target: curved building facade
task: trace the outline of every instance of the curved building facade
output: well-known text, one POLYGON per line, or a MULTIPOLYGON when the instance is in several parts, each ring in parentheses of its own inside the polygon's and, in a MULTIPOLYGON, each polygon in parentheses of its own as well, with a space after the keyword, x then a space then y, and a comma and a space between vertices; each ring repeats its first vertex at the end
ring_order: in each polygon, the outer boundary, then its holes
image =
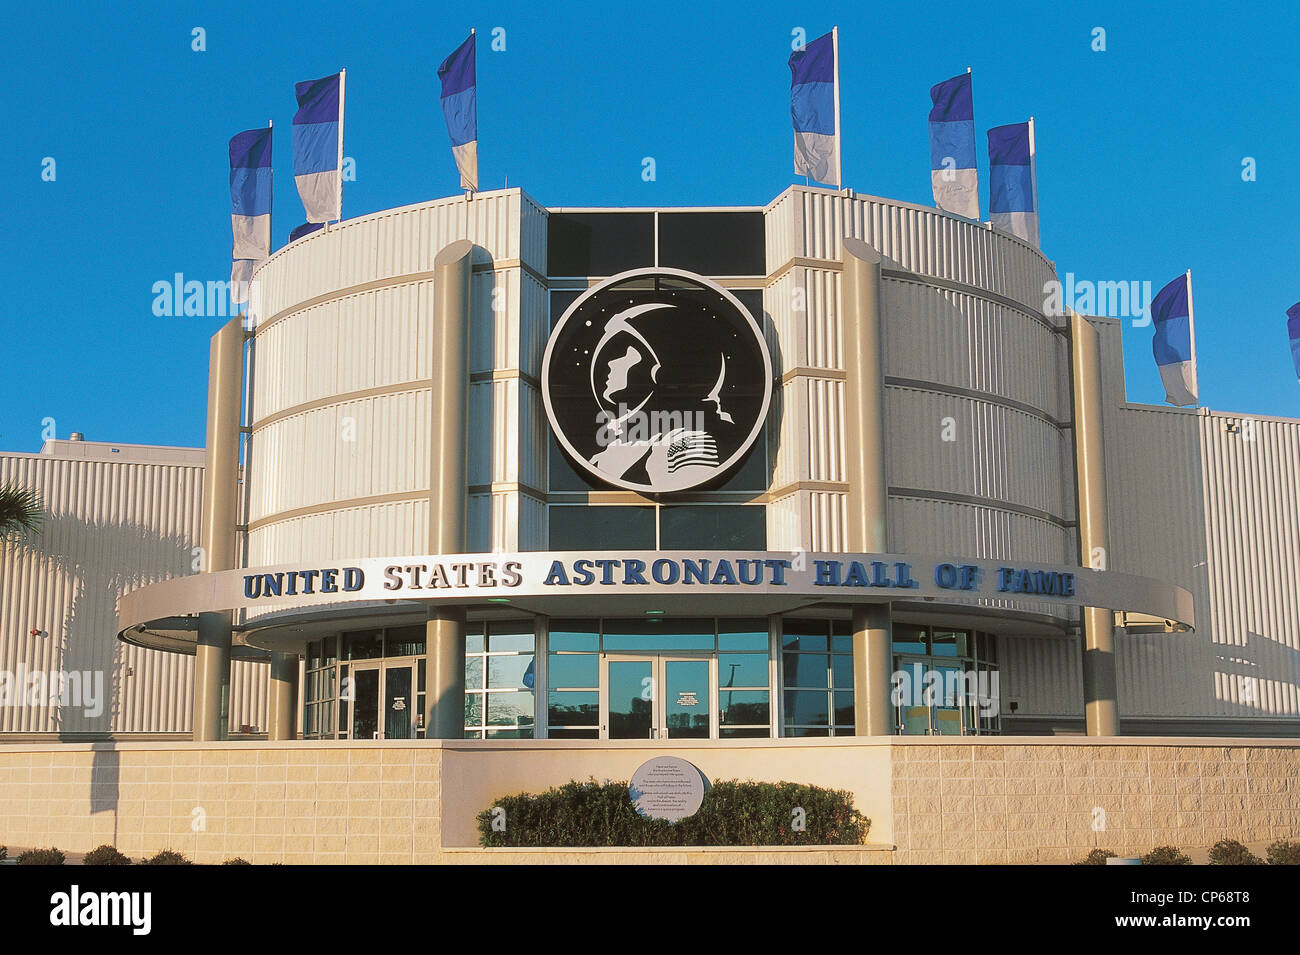
MULTIPOLYGON (((250 333, 233 323, 214 340, 208 475, 228 474, 229 500, 205 500, 204 526, 233 556, 206 574, 139 589, 121 602, 122 638, 146 646, 197 650, 196 735, 219 737, 231 654, 271 653, 270 731, 273 738, 684 738, 1074 732, 1108 735, 1183 718, 1189 732, 1295 718, 1296 664, 1279 658, 1253 711, 1222 705, 1237 674, 1211 663, 1215 641, 1247 594, 1212 587, 1206 535, 1223 517, 1207 478, 1217 437, 1210 412, 1142 408, 1125 404, 1117 322, 1043 311, 1055 265, 1027 243, 935 209, 825 189, 793 187, 764 207, 630 209, 544 208, 518 189, 440 200, 352 219, 290 244, 260 266, 258 322, 250 333), (1155 496, 1133 471, 1134 454, 1153 449, 1182 454, 1177 493, 1155 496), (243 421, 232 428, 219 406, 244 392, 243 421)), ((1272 539, 1257 541, 1281 570, 1298 560, 1272 539)), ((1295 421, 1260 425, 1294 443, 1295 421)), ((1267 639, 1288 647, 1298 638, 1289 630, 1267 639)))

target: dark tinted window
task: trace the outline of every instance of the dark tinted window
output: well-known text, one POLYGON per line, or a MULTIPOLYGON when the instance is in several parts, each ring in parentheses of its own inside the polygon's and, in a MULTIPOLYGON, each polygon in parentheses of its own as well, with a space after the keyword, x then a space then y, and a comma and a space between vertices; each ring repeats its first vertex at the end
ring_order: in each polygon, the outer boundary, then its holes
POLYGON ((548 218, 548 273, 553 276, 608 276, 630 269, 654 266, 654 217, 652 213, 585 213, 551 213, 548 218))
POLYGON ((574 506, 565 505, 549 507, 550 549, 558 551, 571 550, 655 550, 655 517, 653 508, 637 506, 574 506))
POLYGON ((727 505, 684 505, 662 507, 660 513, 660 548, 666 550, 714 549, 721 550, 766 550, 766 508, 759 506, 727 505))
POLYGON ((659 217, 659 265, 690 270, 707 276, 766 275, 764 220, 762 212, 660 212, 659 217))

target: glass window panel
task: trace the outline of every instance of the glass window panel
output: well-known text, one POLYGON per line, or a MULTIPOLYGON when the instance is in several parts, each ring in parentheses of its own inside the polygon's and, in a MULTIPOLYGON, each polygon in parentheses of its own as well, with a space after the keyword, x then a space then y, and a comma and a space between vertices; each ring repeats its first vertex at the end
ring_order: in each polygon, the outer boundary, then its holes
POLYGON ((787 725, 829 725, 828 713, 829 695, 826 691, 808 691, 786 690, 784 695, 785 713, 785 721, 787 725))
POLYGON ((467 693, 465 697, 465 725, 469 727, 482 725, 483 717, 483 693, 467 693))
POLYGON ((466 655, 466 690, 483 689, 484 660, 482 656, 466 655))
POLYGON ((417 688, 419 692, 425 692, 426 688, 426 660, 422 659, 417 662, 418 684, 417 688))
POLYGON ((551 687, 565 687, 586 688, 599 686, 599 657, 595 654, 550 653, 548 665, 548 680, 551 687))
POLYGON ((841 654, 832 655, 833 679, 833 685, 838 689, 847 689, 853 687, 853 659, 851 655, 841 654))
POLYGON ((535 635, 531 621, 511 621, 489 624, 488 648, 489 652, 515 651, 526 651, 531 652, 534 648, 535 635))
POLYGON ((552 505, 549 509, 550 549, 555 551, 578 550, 655 550, 656 544, 654 508, 639 506, 610 506, 552 505))
POLYGON ((829 664, 830 658, 828 654, 788 653, 784 655, 784 686, 788 687, 829 688, 829 664))
POLYGON ((967 634, 963 631, 936 629, 932 631, 932 655, 937 656, 943 656, 950 657, 967 655, 967 634))
POLYGON ((517 689, 531 688, 533 684, 533 654, 514 654, 500 655, 492 654, 487 657, 487 688, 492 689, 498 688, 517 689))
POLYGON ((426 629, 423 625, 406 627, 388 629, 386 633, 386 656, 413 656, 425 654, 426 629))
POLYGON ((599 735, 598 728, 585 729, 573 728, 548 728, 548 737, 552 739, 597 739, 599 735))
POLYGON ((379 658, 382 654, 382 632, 372 631, 344 634, 349 653, 349 658, 355 660, 379 658))
MULTIPOLYGON (((585 473, 577 469, 548 429, 548 469, 551 491, 584 491, 601 488, 605 489, 593 479, 589 479, 585 473)), ((555 313, 554 318, 558 321, 559 314, 555 313)))
POLYGON ((720 727, 720 738, 766 738, 770 736, 770 729, 766 727, 745 727, 741 728, 731 727, 720 727))
POLYGON ((597 726, 599 717, 599 692, 551 691, 549 695, 548 710, 548 726, 597 726))
POLYGON ((599 650, 599 626, 597 620, 574 620, 552 619, 549 624, 549 649, 553 651, 562 650, 595 652, 599 650))
POLYGON ((655 261, 654 234, 654 213, 630 212, 584 212, 562 213, 552 212, 548 217, 547 239, 548 271, 550 275, 571 277, 608 276, 632 269, 654 266, 655 261))
POLYGON ((827 651, 829 646, 828 638, 829 626, 827 621, 788 619, 783 622, 782 647, 788 650, 802 650, 827 651))
POLYGON ((487 725, 531 725, 533 721, 533 692, 525 690, 512 692, 490 692, 486 694, 487 725))
POLYGON ((757 211, 719 211, 715 212, 660 212, 658 218, 659 264, 665 266, 684 269, 708 276, 766 275, 764 214, 757 211))
POLYGON ((609 650, 633 650, 640 651, 663 650, 713 650, 715 645, 714 624, 713 619, 698 619, 655 617, 625 619, 605 619, 604 649, 609 650))
POLYGON ((830 731, 828 727, 815 727, 793 726, 787 725, 784 735, 787 737, 825 737, 830 735, 830 731))
POLYGON ((834 620, 832 624, 832 651, 840 653, 852 653, 852 627, 849 621, 834 620))
POLYGON ((664 695, 664 717, 668 738, 708 738, 710 731, 710 662, 706 659, 668 660, 664 665, 665 690, 664 695))
POLYGON ((466 632, 466 653, 483 652, 484 648, 484 641, 482 625, 478 624, 467 627, 466 632))
POLYGON ((488 729, 485 736, 489 739, 531 739, 534 735, 532 727, 521 727, 516 729, 488 729))
POLYGON ((766 618, 753 618, 755 619, 722 620, 718 621, 718 649, 724 651, 755 650, 767 652, 769 648, 769 636, 766 618))
POLYGON ((835 723, 852 726, 855 722, 854 709, 854 692, 837 692, 833 693, 834 699, 834 709, 835 723))
POLYGON ((719 688, 724 689, 728 687, 764 687, 768 686, 769 666, 768 654, 744 653, 723 653, 718 656, 718 670, 719 688))
POLYGON ((719 720, 722 725, 757 724, 770 724, 770 697, 767 691, 725 690, 719 692, 719 720))
POLYGON ((925 654, 929 651, 925 628, 919 626, 897 623, 892 624, 893 652, 898 653, 925 654))
POLYGON ((762 506, 734 505, 684 505, 661 507, 660 512, 660 550, 723 550, 762 551, 766 549, 766 508, 762 506))
POLYGON ((324 639, 323 644, 323 653, 327 663, 332 664, 336 662, 337 658, 336 639, 333 635, 324 639))

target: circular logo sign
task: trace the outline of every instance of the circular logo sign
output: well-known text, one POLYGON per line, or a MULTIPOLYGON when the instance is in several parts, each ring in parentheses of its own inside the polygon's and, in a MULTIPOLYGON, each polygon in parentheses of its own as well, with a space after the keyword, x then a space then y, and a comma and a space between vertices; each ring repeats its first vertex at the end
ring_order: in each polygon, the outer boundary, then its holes
POLYGON ((548 418, 556 438, 573 462, 589 476, 617 487, 653 494, 688 490, 720 479, 745 457, 764 426, 771 398, 772 366, 760 326, 735 297, 712 281, 685 271, 643 268, 612 277, 582 294, 555 324, 543 359, 542 388, 548 418))
POLYGON ((700 809, 705 792, 706 780, 701 771, 688 761, 677 757, 662 756, 650 759, 637 768, 629 782, 629 795, 638 813, 644 817, 667 820, 674 823, 693 815, 700 809))

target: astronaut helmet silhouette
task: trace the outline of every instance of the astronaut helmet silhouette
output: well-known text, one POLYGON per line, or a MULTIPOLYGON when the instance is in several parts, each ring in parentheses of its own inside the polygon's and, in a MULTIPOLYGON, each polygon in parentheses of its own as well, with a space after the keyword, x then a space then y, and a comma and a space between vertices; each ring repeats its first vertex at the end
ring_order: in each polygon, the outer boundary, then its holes
POLYGON ((601 449, 589 461, 597 470, 616 479, 630 479, 665 491, 700 484, 721 468, 726 456, 719 448, 733 445, 736 423, 726 404, 728 342, 715 330, 686 318, 675 304, 654 301, 628 307, 610 319, 593 351, 590 369, 590 386, 598 407, 596 443, 601 449))

